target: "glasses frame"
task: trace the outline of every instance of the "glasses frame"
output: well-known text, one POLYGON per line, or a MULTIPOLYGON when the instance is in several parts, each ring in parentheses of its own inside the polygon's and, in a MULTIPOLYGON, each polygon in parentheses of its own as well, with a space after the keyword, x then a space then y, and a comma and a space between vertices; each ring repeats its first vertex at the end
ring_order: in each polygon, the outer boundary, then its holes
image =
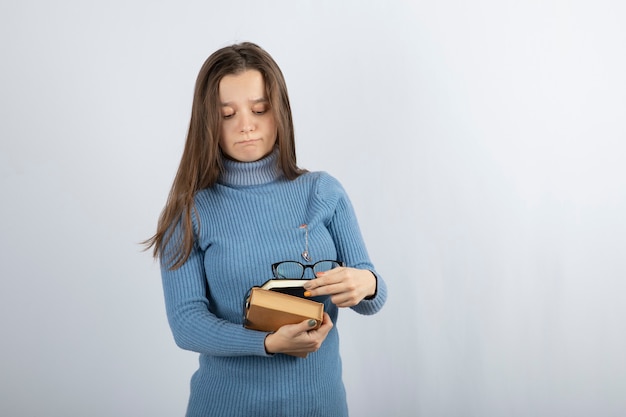
POLYGON ((321 260, 316 262, 312 264, 303 264, 297 261, 282 261, 275 263, 271 265, 272 271, 274 278, 279 279, 303 279, 306 271, 306 269, 310 268, 315 276, 314 267, 318 264, 325 262, 331 262, 335 263, 340 267, 344 267, 345 265, 343 262, 335 260, 321 260), (302 275, 299 277, 288 277, 282 278, 278 276, 277 270, 278 266, 283 263, 292 263, 299 264, 302 268, 302 275))

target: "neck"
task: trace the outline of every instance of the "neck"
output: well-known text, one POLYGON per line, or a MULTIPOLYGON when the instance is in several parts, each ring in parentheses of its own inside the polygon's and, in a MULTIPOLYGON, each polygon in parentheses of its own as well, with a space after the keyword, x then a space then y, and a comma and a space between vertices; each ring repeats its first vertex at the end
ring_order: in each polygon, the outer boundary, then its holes
POLYGON ((236 187, 251 186, 266 184, 274 181, 283 176, 282 171, 278 164, 278 150, 276 147, 269 155, 257 161, 251 162, 241 162, 223 158, 223 162, 224 170, 221 174, 218 182, 223 185, 236 187))

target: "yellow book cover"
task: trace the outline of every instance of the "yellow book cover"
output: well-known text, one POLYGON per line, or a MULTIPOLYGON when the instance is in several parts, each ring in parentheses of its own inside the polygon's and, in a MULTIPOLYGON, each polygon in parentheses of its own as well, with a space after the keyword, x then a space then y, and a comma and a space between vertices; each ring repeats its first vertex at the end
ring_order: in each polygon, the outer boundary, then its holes
POLYGON ((317 323, 312 329, 319 328, 323 319, 324 306, 322 303, 270 290, 255 287, 251 289, 250 295, 246 302, 244 322, 244 326, 249 329, 264 331, 275 331, 280 327, 286 324, 296 324, 306 320, 314 319, 317 323))

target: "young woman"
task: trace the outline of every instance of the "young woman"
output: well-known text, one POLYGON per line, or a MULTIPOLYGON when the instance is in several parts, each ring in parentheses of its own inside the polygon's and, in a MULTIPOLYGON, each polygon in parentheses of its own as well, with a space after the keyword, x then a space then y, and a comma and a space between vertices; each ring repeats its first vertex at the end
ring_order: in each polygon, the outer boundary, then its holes
POLYGON ((336 324, 339 308, 348 307, 361 314, 374 314, 384 305, 387 287, 370 262, 351 203, 339 182, 326 173, 305 171, 297 167, 292 118, 286 85, 279 67, 268 53, 253 43, 242 43, 220 49, 211 55, 203 65, 196 82, 190 125, 180 165, 155 234, 147 243, 160 260, 167 315, 175 340, 179 347, 200 353, 199 368, 192 377, 187 416, 348 416, 343 382, 336 324), (326 296, 324 318, 320 328, 312 329, 308 321, 283 327, 270 333, 246 329, 243 325, 243 301, 250 288, 261 284, 287 266, 290 272, 310 279, 305 286, 309 297, 326 296))

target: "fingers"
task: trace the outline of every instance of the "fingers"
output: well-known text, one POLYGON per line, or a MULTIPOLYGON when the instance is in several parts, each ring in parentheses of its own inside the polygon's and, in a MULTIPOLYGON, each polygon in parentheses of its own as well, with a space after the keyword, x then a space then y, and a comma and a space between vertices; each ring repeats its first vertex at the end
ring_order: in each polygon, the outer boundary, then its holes
POLYGON ((316 273, 316 278, 308 281, 305 285, 306 289, 309 285, 313 289, 324 286, 340 282, 343 280, 342 275, 346 272, 348 268, 338 267, 328 271, 316 273))
POLYGON ((270 353, 284 353, 303 357, 307 356, 300 354, 314 352, 318 350, 332 328, 333 324, 328 314, 324 313, 323 319, 319 328, 313 329, 317 323, 315 320, 305 320, 297 324, 287 325, 281 327, 274 333, 269 334, 265 340, 266 350, 270 353))
POLYGON ((305 295, 307 297, 330 295, 333 303, 339 307, 350 307, 359 303, 367 296, 375 293, 376 285, 376 279, 371 271, 352 268, 339 267, 325 272, 318 273, 316 278, 309 281, 304 286, 306 290, 305 295))
POLYGON ((313 319, 309 319, 301 322, 302 323, 295 324, 293 328, 292 328, 294 336, 295 335, 314 330, 318 323, 317 320, 313 319))
POLYGON ((306 333, 309 337, 314 338, 321 336, 323 341, 332 328, 333 324, 328 313, 325 312, 323 316, 322 321, 319 328, 315 329, 313 328, 317 325, 317 321, 313 319, 306 320, 294 326, 298 326, 293 328, 297 332, 293 335, 298 335, 304 333, 306 333))
POLYGON ((323 317, 322 324, 318 330, 323 330, 327 335, 334 325, 328 313, 324 312, 323 317))

